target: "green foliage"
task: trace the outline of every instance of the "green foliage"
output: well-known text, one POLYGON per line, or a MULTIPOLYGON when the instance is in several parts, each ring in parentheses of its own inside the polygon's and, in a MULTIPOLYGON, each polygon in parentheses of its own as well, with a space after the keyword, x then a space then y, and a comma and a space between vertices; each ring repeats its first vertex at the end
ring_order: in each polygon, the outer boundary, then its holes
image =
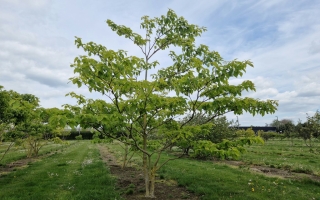
POLYGON ((259 136, 265 140, 263 141, 268 141, 269 139, 273 139, 277 137, 278 134, 279 136, 279 133, 274 132, 270 132, 258 131, 258 136, 259 136))
POLYGON ((254 130, 253 132, 252 128, 250 128, 246 130, 241 129, 236 131, 237 138, 238 137, 247 137, 245 138, 250 137, 254 137, 255 135, 254 130))
MULTIPOLYGON (((208 134, 204 134, 200 133, 200 139, 203 139, 208 140, 214 143, 217 143, 222 142, 223 139, 227 139, 231 140, 237 137, 236 133, 235 135, 236 130, 235 125, 233 121, 228 121, 226 117, 224 116, 213 118, 209 116, 206 116, 202 114, 197 114, 186 124, 196 126, 198 125, 211 123, 210 129, 208 134)), ((190 119, 190 116, 186 116, 181 122, 182 124, 186 123, 186 121, 190 119)))
POLYGON ((108 138, 103 138, 99 132, 95 132, 93 136, 92 137, 92 143, 111 143, 112 141, 112 139, 108 138))
POLYGON ((74 138, 77 140, 83 140, 82 135, 79 135, 74 138))
POLYGON ((307 146, 312 146, 312 138, 318 138, 320 134, 320 112, 318 111, 312 116, 307 115, 307 120, 305 123, 301 123, 300 120, 296 126, 296 130, 298 134, 298 136, 302 138, 307 146), (309 141, 309 143, 306 142, 309 141))
POLYGON ((59 138, 60 137, 54 137, 56 138, 52 138, 53 143, 56 144, 64 144, 68 145, 71 144, 67 141, 64 141, 59 138))
POLYGON ((71 130, 70 133, 70 135, 66 136, 65 139, 68 140, 75 140, 76 138, 77 137, 75 136, 82 135, 82 138, 88 140, 94 139, 93 138, 93 137, 95 133, 96 132, 93 132, 89 130, 80 130, 82 131, 75 130, 71 130))
POLYGON ((213 142, 207 140, 201 141, 195 141, 193 145, 194 154, 192 154, 193 157, 200 158, 211 158, 213 157, 218 158, 223 160, 226 159, 234 159, 236 160, 240 158, 242 153, 246 151, 244 147, 246 145, 251 145, 255 143, 259 143, 262 144, 265 142, 259 137, 247 137, 243 138, 239 138, 236 140, 231 141, 229 140, 224 139, 222 142, 218 143, 211 143, 213 142))

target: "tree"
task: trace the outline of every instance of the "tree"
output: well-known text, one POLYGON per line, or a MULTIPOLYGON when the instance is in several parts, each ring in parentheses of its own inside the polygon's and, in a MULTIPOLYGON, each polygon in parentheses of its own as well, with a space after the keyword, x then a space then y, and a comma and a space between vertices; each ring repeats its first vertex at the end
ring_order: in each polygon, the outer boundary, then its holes
POLYGON ((129 39, 142 51, 143 57, 130 56, 123 50, 114 51, 93 42, 83 43, 81 38, 76 38, 75 43, 78 48, 82 48, 87 54, 75 58, 72 66, 77 77, 70 78, 72 82, 80 87, 84 85, 88 87, 89 91, 96 91, 105 96, 108 100, 99 100, 87 99, 83 96, 72 93, 68 94, 78 99, 78 107, 71 107, 77 110, 77 119, 82 128, 92 127, 104 135, 132 146, 143 154, 142 159, 147 197, 154 197, 155 173, 162 166, 169 161, 159 164, 161 153, 175 142, 196 133, 188 123, 198 114, 205 114, 209 116, 208 120, 202 125, 197 126, 200 132, 205 132, 211 127, 210 120, 229 112, 239 115, 245 111, 254 115, 259 114, 263 115, 275 112, 277 104, 274 100, 260 100, 247 97, 241 97, 242 91, 255 91, 254 84, 250 81, 244 81, 238 85, 231 85, 228 79, 242 76, 248 66, 254 66, 250 61, 224 61, 218 52, 209 50, 208 46, 202 44, 197 46, 195 40, 207 29, 189 23, 182 17, 178 17, 174 11, 169 10, 166 15, 153 18, 146 16, 142 17, 141 29, 143 29, 143 36, 132 31, 129 27, 118 25, 110 20, 106 20, 109 27, 119 35, 129 39), (153 58, 159 51, 172 50, 167 54, 172 60, 172 65, 165 67, 153 58), (182 124, 178 123, 175 119, 186 115, 190 117, 182 124), (158 145, 150 145, 155 141, 151 138, 157 138, 158 145), (176 51, 170 48, 174 46, 176 51), (149 75, 150 70, 154 73, 149 75))
MULTIPOLYGON (((188 125, 181 129, 185 136, 177 141, 176 145, 184 151, 188 156, 190 149, 194 152, 192 155, 193 157, 202 158, 208 158, 215 157, 221 159, 238 159, 245 150, 243 146, 248 144, 257 143, 263 143, 263 141, 260 137, 256 137, 252 129, 244 130, 237 130, 236 125, 233 121, 228 121, 225 116, 221 117, 214 118, 209 120, 211 124, 208 128, 208 120, 211 116, 206 116, 202 114, 196 114, 191 121, 189 121, 188 125)), ((184 124, 183 123, 187 120, 189 120, 190 116, 186 116, 180 123, 184 124)))
POLYGON ((294 124, 293 120, 289 119, 283 119, 279 121, 280 120, 276 119, 272 121, 269 125, 277 128, 277 132, 279 132, 283 133, 288 129, 292 129, 292 126, 294 126, 294 124))
POLYGON ((23 146, 27 153, 27 157, 37 156, 40 150, 47 142, 50 138, 52 132, 57 128, 48 123, 51 117, 57 114, 57 110, 60 112, 59 109, 48 109, 43 108, 39 107, 39 98, 31 94, 20 94, 14 91, 6 91, 0 89, 0 99, 1 105, 0 112, 1 112, 0 119, 0 125, 1 137, 10 143, 7 149, 3 155, 2 154, 1 160, 14 144, 23 146))
POLYGON ((296 128, 299 135, 305 142, 306 146, 312 146, 312 138, 317 138, 320 134, 320 113, 318 110, 313 116, 309 116, 307 113, 307 121, 304 123, 303 124, 300 120, 296 128), (309 141, 309 143, 306 142, 309 141))
POLYGON ((0 86, 0 142, 2 142, 4 133, 7 128, 8 116, 9 104, 10 98, 7 92, 8 91, 3 90, 3 88, 4 87, 0 86))

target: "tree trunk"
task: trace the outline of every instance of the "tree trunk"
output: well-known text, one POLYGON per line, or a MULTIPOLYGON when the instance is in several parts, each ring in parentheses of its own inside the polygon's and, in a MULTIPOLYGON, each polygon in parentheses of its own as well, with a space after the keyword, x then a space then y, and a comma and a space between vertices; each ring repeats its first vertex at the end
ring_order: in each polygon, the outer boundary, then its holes
POLYGON ((123 156, 123 161, 122 168, 125 168, 126 166, 128 151, 128 146, 126 143, 125 146, 124 150, 125 152, 123 156))
MULTIPOLYGON (((144 152, 143 154, 143 166, 145 182, 146 193, 145 194, 146 197, 150 197, 150 190, 149 185, 150 183, 149 174, 148 159, 146 154, 144 152)), ((143 150, 147 151, 147 136, 145 133, 143 136, 143 150)))
POLYGON ((152 198, 156 198, 155 195, 155 180, 156 168, 154 167, 151 169, 146 169, 147 171, 147 176, 145 176, 145 188, 146 190, 145 197, 152 198))
POLYGON ((0 160, 0 163, 4 157, 11 148, 13 146, 14 142, 11 142, 10 144, 2 156, 0 160))
POLYGON ((155 189, 155 177, 156 171, 155 166, 150 172, 150 196, 151 198, 155 198, 155 193, 154 195, 155 189))

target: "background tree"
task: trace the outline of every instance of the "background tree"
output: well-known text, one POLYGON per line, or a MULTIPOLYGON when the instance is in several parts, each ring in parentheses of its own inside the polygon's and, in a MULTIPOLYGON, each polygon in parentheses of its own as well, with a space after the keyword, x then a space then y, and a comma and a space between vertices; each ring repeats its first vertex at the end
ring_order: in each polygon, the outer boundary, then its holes
POLYGON ((3 86, 0 86, 0 144, 3 140, 10 141, 10 143, 6 150, 5 150, 3 154, 0 158, 0 162, 11 148, 14 144, 14 138, 12 138, 8 137, 8 131, 10 131, 13 127, 12 123, 10 122, 14 121, 14 118, 11 112, 12 111, 10 107, 11 107, 10 102, 11 98, 10 97, 10 92, 5 90, 3 86))
POLYGON ((9 104, 10 98, 8 94, 1 85, 0 87, 0 142, 2 142, 3 138, 3 136, 7 128, 8 120, 9 122, 8 116, 9 104))
POLYGON ((143 166, 147 197, 154 197, 155 172, 169 161, 159 164, 161 153, 177 141, 201 132, 205 134, 212 127, 210 120, 229 112, 239 115, 245 111, 254 115, 272 113, 276 110, 277 102, 272 100, 263 101, 247 97, 241 97, 242 92, 255 90, 254 84, 250 81, 244 81, 238 85, 231 85, 228 79, 242 76, 248 66, 252 66, 251 61, 224 61, 218 52, 210 51, 208 46, 204 45, 196 46, 195 39, 207 29, 188 23, 183 17, 179 17, 170 9, 167 14, 152 19, 147 16, 142 17, 141 27, 143 31, 143 36, 133 32, 129 27, 116 24, 110 20, 106 20, 110 28, 118 34, 131 40, 142 51, 143 57, 129 56, 122 50, 114 51, 93 42, 85 43, 78 37, 75 42, 78 48, 82 48, 88 55, 76 57, 72 66, 77 76, 70 79, 79 86, 86 85, 90 91, 96 91, 107 97, 109 101, 87 99, 83 96, 70 93, 73 97, 77 98, 79 107, 74 109, 80 110, 77 119, 82 128, 92 127, 106 136, 120 141, 134 147, 143 154, 143 166), (154 55, 163 50, 171 50, 168 55, 172 60, 172 65, 164 67, 156 60, 152 60, 154 55), (198 114, 204 114, 208 116, 208 120, 201 125, 196 126, 188 124, 198 114), (190 116, 183 124, 179 124, 175 119, 186 115, 190 116), (149 148, 155 136, 159 138, 157 148, 149 148), (154 74, 147 75, 151 68, 154 74), (174 52, 171 47, 175 46, 174 52))
MULTIPOLYGON (((211 116, 200 115, 202 114, 196 114, 193 119, 189 121, 188 125, 181 129, 185 131, 183 133, 184 137, 178 140, 176 144, 181 149, 188 155, 190 150, 192 150, 193 154, 192 156, 200 158, 207 158, 214 157, 222 159, 238 159, 245 150, 243 146, 247 144, 251 144, 255 142, 263 143, 263 139, 256 137, 252 129, 244 130, 238 130, 236 124, 232 121, 228 121, 225 116, 215 118, 208 120, 211 116), (210 127, 207 126, 209 121, 211 123, 210 127)), ((190 116, 186 116, 180 123, 185 123, 185 120, 189 120, 190 116)))
POLYGON ((268 125, 274 127, 275 127, 277 128, 277 132, 283 133, 288 129, 286 128, 291 129, 293 124, 294 127, 294 123, 293 120, 289 119, 283 119, 281 120, 275 119, 268 125))
POLYGON ((307 113, 307 121, 303 123, 300 120, 296 128, 300 138, 301 137, 304 140, 306 145, 311 147, 312 145, 312 139, 318 137, 320 132, 320 114, 318 110, 313 116, 309 116, 307 113))
POLYGON ((298 133, 297 133, 295 125, 292 120, 290 120, 288 121, 282 125, 281 124, 282 132, 283 132, 285 137, 291 140, 291 145, 293 145, 293 139, 298 137, 298 133))
POLYGON ((0 91, 0 98, 1 106, 0 110, 1 114, 0 116, 1 138, 10 143, 7 149, 0 159, 2 160, 5 155, 10 149, 14 145, 20 145, 25 148, 28 157, 37 156, 40 150, 48 141, 51 137, 52 132, 57 128, 49 123, 51 117, 62 111, 56 108, 50 109, 41 108, 39 105, 39 99, 35 96, 31 94, 20 94, 14 91, 7 91, 2 88, 0 91))
POLYGON ((8 91, 2 90, 0 95, 3 103, 1 111, 2 113, 1 118, 2 136, 4 140, 10 143, 7 149, 1 158, 1 160, 14 144, 19 144, 22 140, 26 138, 26 132, 21 131, 25 126, 29 126, 28 121, 33 118, 34 109, 39 106, 39 99, 33 95, 29 94, 20 94, 12 90, 8 91), (7 99, 7 101, 3 100, 7 99))

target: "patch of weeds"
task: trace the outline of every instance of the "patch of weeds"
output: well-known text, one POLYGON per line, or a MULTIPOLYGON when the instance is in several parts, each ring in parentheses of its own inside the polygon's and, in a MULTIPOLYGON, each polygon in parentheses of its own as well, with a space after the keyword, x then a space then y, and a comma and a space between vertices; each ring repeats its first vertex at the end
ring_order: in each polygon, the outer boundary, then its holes
POLYGON ((271 164, 270 167, 271 168, 275 168, 275 165, 271 164))
POLYGON ((57 166, 66 166, 68 164, 66 163, 61 163, 57 164, 57 166))
POLYGON ((35 182, 26 182, 24 185, 27 187, 31 187, 37 185, 35 182))
POLYGON ((285 165, 284 164, 283 169, 287 170, 291 170, 292 168, 293 167, 289 165, 285 165))
POLYGON ((135 188, 135 186, 132 182, 131 184, 129 184, 128 188, 135 188))
POLYGON ((178 187, 184 187, 184 185, 183 184, 178 182, 178 187))
MULTIPOLYGON (((122 188, 122 190, 121 194, 122 193, 126 195, 132 195, 134 192, 134 190, 136 186, 135 185, 131 183, 132 184, 129 184, 126 188, 122 188)), ((119 188, 120 189, 121 191, 121 188, 119 188)), ((140 193, 140 190, 139 191, 140 193)))
POLYGON ((135 191, 131 188, 128 188, 125 192, 126 195, 132 195, 134 192, 135 191))
POLYGON ((298 168, 292 169, 292 172, 300 173, 311 174, 314 172, 312 170, 300 167, 298 168))
POLYGON ((189 199, 189 194, 183 193, 182 192, 181 198, 184 199, 189 199))
POLYGON ((143 188, 141 188, 137 191, 140 193, 144 193, 145 191, 145 189, 143 188))
POLYGON ((9 175, 4 173, 2 174, 0 174, 0 177, 5 177, 9 175))

